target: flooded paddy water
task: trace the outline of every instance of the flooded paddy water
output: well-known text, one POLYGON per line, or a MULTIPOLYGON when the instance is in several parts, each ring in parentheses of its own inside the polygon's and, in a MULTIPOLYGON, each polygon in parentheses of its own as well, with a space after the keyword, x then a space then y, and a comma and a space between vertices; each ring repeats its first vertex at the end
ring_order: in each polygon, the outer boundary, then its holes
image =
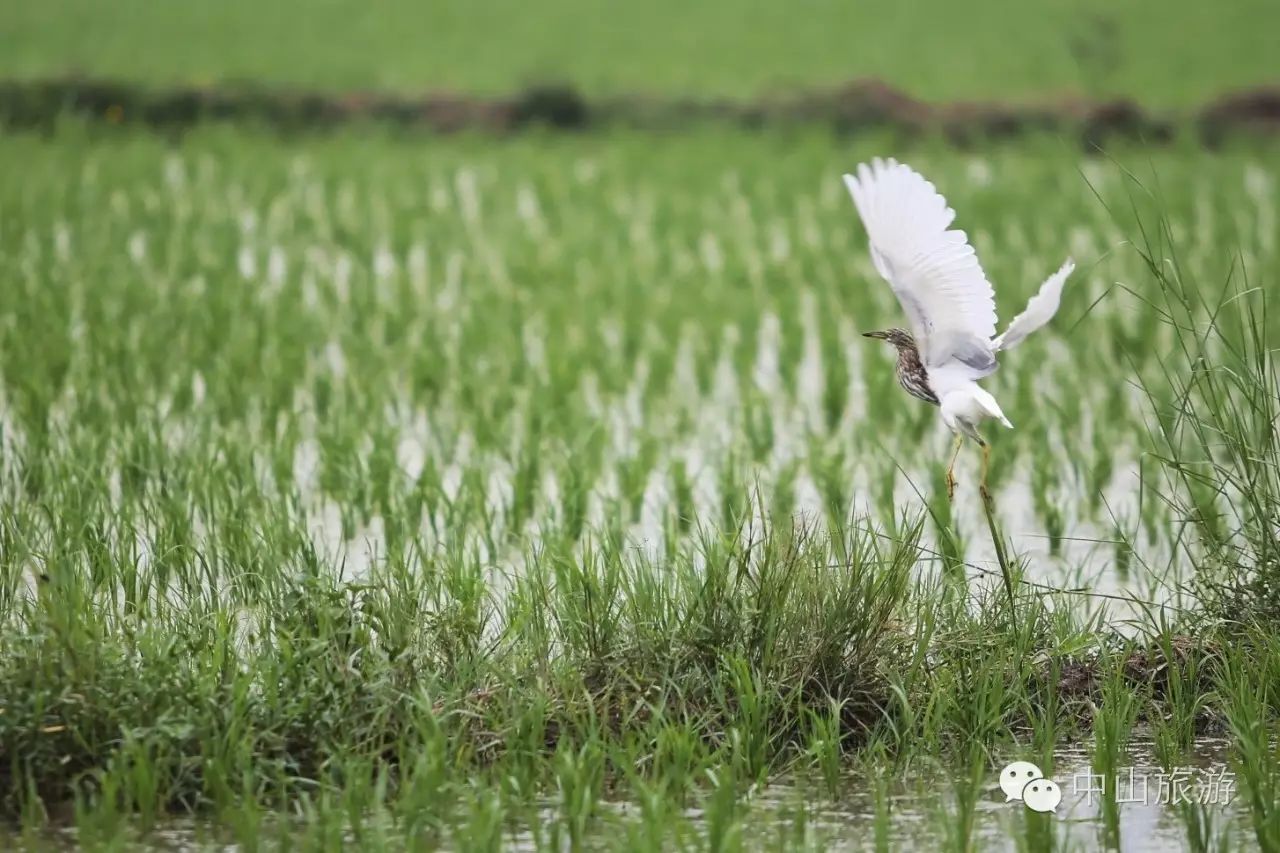
MULTIPOLYGON (((1074 851, 1114 848, 1155 853, 1192 849, 1250 849, 1250 825, 1236 777, 1228 762, 1226 741, 1203 738, 1179 766, 1163 767, 1149 745, 1137 742, 1114 780, 1095 770, 1085 749, 1071 748, 1057 751, 1049 777, 1061 787, 1061 800, 1051 812, 1036 812, 1017 801, 1009 801, 997 781, 998 768, 985 774, 971 803, 973 849, 998 851, 1034 848, 1074 851)), ((819 779, 780 780, 747 791, 736 805, 742 816, 737 843, 746 850, 811 848, 838 851, 947 849, 958 807, 957 787, 968 784, 940 765, 934 772, 920 770, 872 778, 851 775, 839 780, 830 795, 812 796, 825 785, 819 779)), ((246 849, 216 824, 185 819, 168 821, 146 832, 135 830, 114 849, 234 853, 246 849)), ((579 847, 592 850, 618 849, 623 838, 634 846, 648 819, 640 805, 625 800, 606 803, 579 847)), ((680 847, 697 849, 706 845, 716 819, 701 806, 671 815, 680 847)), ((24 844, 52 850, 75 849, 79 840, 74 828, 8 838, 7 849, 24 844)), ((514 851, 547 849, 547 834, 514 824, 507 829, 503 846, 514 851)), ((262 835, 285 847, 306 841, 306 831, 272 820, 262 835)), ((390 825, 378 841, 394 849, 407 841, 390 825)), ((550 801, 538 811, 551 826, 557 817, 557 805, 550 801)), ((342 843, 359 847, 362 836, 347 833, 342 843)))

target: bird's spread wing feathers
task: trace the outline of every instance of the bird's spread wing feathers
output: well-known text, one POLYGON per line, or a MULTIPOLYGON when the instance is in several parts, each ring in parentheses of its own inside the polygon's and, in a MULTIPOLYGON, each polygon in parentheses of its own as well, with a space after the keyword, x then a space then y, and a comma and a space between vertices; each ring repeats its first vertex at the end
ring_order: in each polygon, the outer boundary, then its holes
POLYGON ((855 175, 843 176, 870 239, 872 260, 879 273, 890 283, 906 313, 928 368, 959 361, 975 379, 989 374, 997 368, 991 340, 995 334, 997 320, 993 290, 963 230, 948 230, 956 215, 932 183, 907 166, 890 159, 858 165, 855 175))
POLYGON ((1033 332, 1049 322, 1058 310, 1063 286, 1074 268, 1073 262, 1069 257, 1061 268, 1048 278, 1042 285, 1037 293, 1030 299, 1026 308, 1012 320, 1005 332, 992 342, 993 349, 998 351, 1011 349, 1033 332))

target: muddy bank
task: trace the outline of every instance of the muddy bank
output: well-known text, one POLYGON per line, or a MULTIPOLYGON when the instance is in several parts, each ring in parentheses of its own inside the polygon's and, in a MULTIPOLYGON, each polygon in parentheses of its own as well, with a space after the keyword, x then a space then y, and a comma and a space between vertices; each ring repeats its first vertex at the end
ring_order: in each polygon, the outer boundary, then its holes
POLYGON ((1036 104, 985 101, 938 103, 922 102, 878 80, 859 80, 846 85, 750 100, 664 98, 640 95, 593 98, 568 85, 534 86, 501 98, 438 93, 415 96, 381 92, 336 93, 236 85, 149 87, 114 80, 67 77, 54 79, 0 81, 0 124, 14 128, 50 127, 61 117, 70 115, 90 120, 176 131, 204 121, 244 121, 287 131, 323 130, 355 122, 370 121, 438 133, 468 131, 511 133, 533 126, 570 131, 619 126, 675 131, 696 124, 719 123, 747 129, 815 125, 846 133, 884 127, 912 135, 938 135, 960 144, 1033 132, 1053 132, 1076 137, 1088 147, 1121 138, 1160 142, 1188 133, 1210 145, 1237 134, 1273 135, 1280 131, 1280 85, 1227 94, 1188 112, 1168 113, 1153 112, 1130 100, 1096 101, 1065 99, 1036 104))

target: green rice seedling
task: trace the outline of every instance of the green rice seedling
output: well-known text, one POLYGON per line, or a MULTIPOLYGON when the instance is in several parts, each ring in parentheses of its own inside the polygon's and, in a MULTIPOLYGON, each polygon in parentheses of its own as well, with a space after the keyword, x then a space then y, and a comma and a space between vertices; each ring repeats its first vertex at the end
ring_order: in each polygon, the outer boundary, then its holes
POLYGON ((1227 851, 1232 850, 1230 825, 1219 825, 1215 818, 1215 811, 1211 806, 1191 801, 1185 801, 1178 805, 1177 811, 1185 829, 1186 848, 1194 853, 1214 853, 1214 851, 1227 851))
POLYGON ((1060 844, 1055 833, 1055 819, 1052 813, 1039 813, 1023 808, 1022 819, 1022 833, 1016 836, 1016 843, 1019 850, 1034 851, 1051 851, 1064 849, 1065 845, 1060 844))
POLYGON ((770 849, 781 851, 797 850, 808 851, 826 850, 839 840, 839 836, 823 829, 813 818, 810 805, 801 801, 793 804, 788 803, 777 816, 777 827, 769 841, 770 849))
POLYGON ((609 555, 587 550, 579 561, 567 556, 553 563, 555 599, 550 609, 557 622, 558 634, 567 644, 567 651, 585 660, 606 660, 613 651, 617 633, 620 586, 622 580, 620 563, 609 555))
POLYGON ((1050 555, 1056 555, 1060 553, 1062 539, 1065 531, 1065 525, 1059 501, 1055 499, 1056 485, 1052 470, 1046 466, 1033 468, 1032 475, 1032 488, 1038 517, 1042 519, 1045 525, 1050 555))
POLYGON ((988 762, 985 753, 980 744, 974 741, 966 749, 968 758, 952 779, 952 810, 947 816, 943 830, 944 848, 961 853, 968 853, 976 848, 977 840, 976 828, 978 799, 985 786, 988 762))
POLYGON ((449 842, 461 850, 474 851, 496 851, 504 848, 504 821, 505 807, 496 791, 483 789, 469 791, 463 798, 469 805, 454 825, 449 842))
POLYGON ((116 751, 108 771, 120 777, 119 787, 124 800, 123 807, 125 811, 134 815, 142 832, 154 828, 162 811, 168 805, 170 782, 165 778, 170 771, 171 761, 163 754, 165 747, 160 738, 144 740, 128 736, 116 751))
POLYGON ((743 821, 737 781, 733 762, 720 764, 719 769, 706 771, 709 790, 703 804, 703 815, 705 826, 705 845, 707 850, 716 853, 739 850, 743 848, 745 827, 743 821))
POLYGON ((697 722, 683 723, 676 719, 657 717, 653 729, 655 733, 651 748, 652 775, 656 784, 660 786, 664 796, 676 803, 683 804, 691 792, 697 777, 710 761, 705 743, 700 736, 697 722))
POLYGON ((873 839, 874 849, 879 853, 886 853, 890 848, 890 843, 892 819, 892 809, 889 796, 889 782, 882 774, 874 779, 874 794, 873 839))
POLYGON ((726 692, 717 697, 717 702, 727 709, 732 708, 731 722, 726 732, 725 748, 729 750, 735 765, 735 775, 746 780, 761 781, 769 766, 768 758, 773 748, 771 742, 775 736, 771 724, 776 714, 773 703, 778 697, 741 657, 727 660, 724 676, 726 692))
POLYGON ((119 797, 118 778, 108 774, 102 774, 101 780, 91 781, 92 789, 83 788, 76 791, 73 803, 73 820, 77 837, 84 846, 91 848, 123 848, 128 836, 127 815, 122 811, 119 797))
POLYGON ((1131 569, 1134 553, 1134 542, 1138 532, 1117 519, 1114 523, 1111 537, 1115 550, 1114 563, 1115 571, 1118 578, 1126 583, 1131 577, 1131 569))
POLYGON ((843 777, 842 767, 843 751, 841 725, 842 703, 831 699, 825 711, 809 708, 805 712, 807 727, 807 743, 806 752, 809 759, 819 771, 829 797, 834 800, 838 797, 843 777))
POLYGON ((587 840, 590 822, 596 811, 604 779, 604 756, 598 740, 588 737, 580 747, 574 747, 563 741, 558 747, 554 761, 558 801, 559 820, 553 827, 551 846, 557 850, 566 845, 575 850, 582 849, 587 840), (555 827, 563 827, 565 832, 563 839, 556 837, 555 827))
POLYGON ((679 827, 681 820, 678 811, 671 806, 671 802, 661 786, 640 778, 633 778, 629 784, 630 796, 636 807, 634 820, 626 821, 626 848, 633 850, 658 850, 675 843, 678 847, 681 833, 679 827))
MULTIPOLYGON (((268 813, 253 798, 244 798, 233 804, 227 805, 220 810, 219 822, 226 830, 235 843, 241 846, 250 853, 255 853, 265 847, 265 839, 269 837, 268 813)), ((286 821, 282 820, 276 828, 277 844, 287 844, 294 841, 294 828, 286 821)))
POLYGON ((1217 692, 1221 697, 1240 776, 1240 794, 1245 800, 1255 841, 1262 850, 1280 849, 1280 760, 1274 740, 1275 699, 1273 695, 1278 659, 1275 637, 1258 635, 1253 638, 1255 645, 1247 650, 1239 647, 1227 651, 1217 673, 1217 692))
MULTIPOLYGON (((949 582, 947 589, 950 593, 963 596, 967 591, 965 568, 965 543, 955 527, 949 523, 951 518, 951 508, 949 504, 942 519, 935 515, 938 520, 937 529, 937 549, 942 564, 944 576, 949 582)), ((936 490, 936 494, 944 494, 936 490)))
POLYGON ((1144 664, 1152 669, 1158 682, 1159 698, 1152 697, 1151 722, 1157 757, 1166 768, 1176 766, 1177 760, 1191 752, 1206 712, 1208 675, 1205 670, 1205 657, 1212 666, 1212 650, 1200 650, 1178 635, 1164 612, 1147 615, 1154 635, 1147 640, 1149 647, 1144 664))
POLYGON ((40 841, 43 831, 48 827, 50 817, 43 801, 29 779, 17 812, 17 819, 16 823, 21 843, 34 848, 40 841))
POLYGON ((1092 772, 1103 781, 1105 789, 1100 796, 1102 822, 1099 831, 1100 843, 1109 849, 1118 849, 1121 844, 1120 808, 1117 798, 1117 781, 1140 704, 1139 698, 1124 676, 1123 663, 1127 655, 1122 655, 1106 660, 1100 699, 1093 713, 1094 746, 1091 761, 1092 772))

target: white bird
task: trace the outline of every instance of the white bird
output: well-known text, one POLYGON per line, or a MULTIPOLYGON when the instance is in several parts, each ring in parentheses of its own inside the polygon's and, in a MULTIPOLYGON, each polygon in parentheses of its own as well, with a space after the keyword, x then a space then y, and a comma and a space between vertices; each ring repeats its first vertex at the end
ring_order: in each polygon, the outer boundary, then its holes
POLYGON ((1051 319, 1058 310, 1062 289, 1075 264, 1069 259, 1045 281, 1022 313, 1015 317, 1003 334, 996 335, 997 318, 993 290, 964 231, 949 229, 956 215, 932 183, 908 166, 892 160, 875 159, 843 177, 869 237, 871 258, 877 271, 890 285, 906 313, 911 332, 897 329, 864 333, 868 337, 886 340, 898 349, 896 371, 901 386, 914 396, 939 406, 945 424, 957 436, 947 475, 948 497, 954 495, 954 465, 965 435, 983 447, 982 489, 984 494, 990 448, 977 431, 982 420, 990 418, 1012 427, 994 397, 977 383, 997 369, 996 354, 1012 348, 1051 319))

